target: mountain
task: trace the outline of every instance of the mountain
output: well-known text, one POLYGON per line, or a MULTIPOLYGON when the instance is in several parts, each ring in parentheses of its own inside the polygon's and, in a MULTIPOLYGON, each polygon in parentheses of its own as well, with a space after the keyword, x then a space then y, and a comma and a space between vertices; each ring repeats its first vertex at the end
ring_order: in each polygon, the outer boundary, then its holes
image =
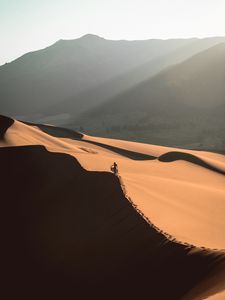
POLYGON ((221 43, 196 55, 177 65, 172 66, 129 90, 115 97, 103 104, 85 113, 71 124, 73 126, 79 125, 84 127, 86 131, 95 134, 131 139, 168 145, 187 146, 204 147, 212 149, 218 148, 225 151, 225 126, 224 122, 225 102, 225 43, 221 43))
POLYGON ((225 287, 225 221, 224 217, 225 207, 225 156, 215 153, 187 150, 93 137, 69 130, 42 124, 28 124, 0 115, 0 125, 1 205, 0 216, 2 228, 1 239, 1 270, 3 274, 1 292, 7 296, 3 299, 79 299, 88 300, 139 299, 172 300, 223 299, 225 287), (119 175, 110 171, 110 165, 116 161, 118 165, 119 175), (210 298, 216 296, 219 292, 223 292, 221 298, 210 298))
MULTIPOLYGON (((174 50, 154 58, 148 62, 111 79, 93 88, 85 90, 84 92, 59 102, 50 106, 41 112, 43 114, 51 116, 59 115, 63 113, 67 115, 67 117, 73 118, 78 116, 82 113, 108 100, 129 89, 170 66, 177 64, 196 54, 201 52, 213 46, 217 43, 225 40, 224 38, 209 38, 205 39, 194 39, 181 46, 174 50)), ((51 121, 57 124, 56 120, 52 119, 51 121)))
POLYGON ((116 94, 138 83, 166 67, 176 62, 192 55, 193 51, 199 51, 221 42, 224 38, 197 39, 157 40, 133 41, 115 41, 109 40, 93 35, 86 35, 78 39, 72 40, 61 40, 49 47, 45 49, 29 53, 8 64, 6 64, 0 67, 0 88, 1 112, 6 114, 23 116, 28 118, 32 115, 47 116, 56 113, 62 114, 65 107, 69 107, 64 111, 78 111, 83 112, 81 108, 83 104, 83 111, 94 105, 103 102, 116 94), (91 96, 94 88, 93 101, 91 96), (71 104, 67 104, 68 99, 71 104), (98 97, 99 94, 103 96, 98 97))
POLYGON ((163 41, 158 40, 138 41, 131 42, 127 41, 112 41, 93 35, 86 35, 78 39, 72 40, 61 40, 49 47, 45 49, 26 54, 13 62, 5 65, 0 68, 0 96, 2 109, 8 113, 13 114, 22 114, 33 113, 49 104, 55 103, 72 95, 75 95, 139 65, 163 53, 170 51, 187 42, 177 41, 169 41, 168 46, 165 46, 163 41))

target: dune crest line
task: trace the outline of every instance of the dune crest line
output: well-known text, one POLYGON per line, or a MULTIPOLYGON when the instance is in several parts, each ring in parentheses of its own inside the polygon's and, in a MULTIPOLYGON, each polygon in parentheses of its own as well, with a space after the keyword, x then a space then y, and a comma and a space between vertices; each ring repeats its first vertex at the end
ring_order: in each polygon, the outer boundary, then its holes
POLYGON ((116 175, 118 178, 123 192, 126 199, 131 203, 132 207, 136 210, 139 215, 141 215, 144 220, 154 229, 161 234, 170 241, 172 242, 186 246, 187 249, 193 249, 201 251, 204 250, 216 252, 220 252, 224 254, 225 256, 225 249, 213 249, 205 247, 198 247, 190 243, 180 241, 170 234, 164 231, 158 227, 153 223, 150 220, 134 202, 130 196, 129 196, 125 185, 123 181, 122 176, 118 174, 119 175, 116 175))

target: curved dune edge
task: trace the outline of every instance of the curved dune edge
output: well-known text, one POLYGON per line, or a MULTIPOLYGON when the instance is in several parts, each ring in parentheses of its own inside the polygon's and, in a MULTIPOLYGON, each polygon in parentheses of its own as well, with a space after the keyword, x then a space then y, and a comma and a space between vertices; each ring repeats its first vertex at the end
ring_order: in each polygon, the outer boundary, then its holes
POLYGON ((223 266, 222 264, 220 269, 218 269, 217 273, 208 278, 203 282, 199 282, 196 286, 183 297, 182 300, 200 300, 198 299, 205 300, 224 300, 225 291, 225 287, 224 264, 223 266))
MULTIPOLYGON (((197 300, 201 299, 210 300, 224 300, 225 296, 225 263, 222 262, 216 273, 212 273, 209 277, 204 279, 203 281, 196 285, 196 287, 191 290, 188 294, 181 298, 184 300, 197 300)), ((205 253, 209 252, 221 253, 221 257, 225 257, 225 249, 212 249, 204 247, 198 247, 194 245, 180 241, 168 233, 162 230, 153 224, 149 219, 137 206, 128 195, 126 188, 121 177, 118 174, 119 181, 126 199, 130 202, 133 207, 143 218, 152 228, 161 234, 169 241, 173 243, 177 243, 185 246, 185 249, 190 249, 189 254, 198 253, 205 253)), ((165 154, 170 154, 169 152, 165 154)))
POLYGON ((183 241, 178 239, 174 236, 165 231, 164 231, 158 227, 146 216, 144 212, 140 209, 139 208, 128 194, 126 187, 121 176, 119 174, 118 176, 121 187, 126 198, 129 201, 133 207, 142 217, 148 224, 158 232, 164 236, 170 241, 176 243, 178 243, 186 247, 186 248, 191 250, 192 252, 205 251, 205 250, 210 251, 221 253, 223 255, 225 255, 225 249, 213 248, 215 249, 205 247, 203 246, 197 246, 193 244, 189 243, 183 241))
MULTIPOLYGON (((21 282, 26 282, 26 289, 36 289, 36 283, 40 293, 50 294, 56 297, 65 293, 74 293, 78 297, 82 295, 82 299, 89 299, 91 295, 96 299, 111 299, 128 297, 132 299, 149 295, 155 299, 181 299, 200 282, 210 291, 211 285, 205 286, 204 282, 215 276, 225 263, 225 257, 222 253, 204 250, 193 252, 189 248, 169 240, 146 222, 136 211, 131 203, 125 197, 118 178, 109 172, 97 172, 84 170, 76 158, 66 154, 49 152, 43 146, 1 147, 0 156, 2 170, 4 174, 2 188, 3 199, 11 199, 4 202, 1 219, 10 223, 4 236, 4 248, 6 256, 9 260, 5 260, 6 268, 14 270, 10 283, 15 279, 20 286, 20 292, 25 285, 21 282), (14 248, 19 241, 20 248, 14 248), (76 276, 77 266, 80 270, 76 276), (12 211, 13 204, 17 209, 12 211), (90 284, 92 289, 86 289, 90 284), (10 185, 15 188, 9 190, 10 185)), ((198 298, 204 289, 200 289, 195 293, 198 298)))
POLYGON ((204 299, 211 300, 224 300, 225 298, 225 291, 217 293, 214 295, 210 296, 207 298, 204 299))
POLYGON ((65 128, 61 127, 58 127, 46 124, 40 124, 22 121, 22 123, 32 126, 37 126, 41 130, 46 133, 55 137, 64 138, 68 138, 76 140, 82 140, 89 143, 111 150, 111 151, 126 157, 136 160, 152 160, 157 159, 163 162, 169 162, 179 160, 184 160, 210 169, 223 175, 225 174, 225 156, 222 154, 219 155, 224 158, 224 164, 223 168, 217 168, 209 161, 208 156, 215 154, 199 150, 190 150, 178 148, 174 148, 162 146, 158 146, 150 145, 156 148, 157 154, 151 155, 146 150, 147 144, 143 144, 141 143, 110 139, 106 138, 98 138, 91 136, 86 135, 80 132, 65 128), (131 149, 134 147, 140 146, 142 145, 145 147, 139 147, 141 151, 135 151, 131 149), (203 156, 202 159, 198 158, 198 155, 203 156), (161 149, 161 152, 158 152, 158 149, 161 149))
POLYGON ((176 151, 172 151, 164 154, 157 158, 161 162, 173 162, 179 160, 181 160, 189 162, 200 166, 204 168, 208 169, 212 171, 217 172, 222 175, 225 175, 225 171, 219 169, 206 162, 202 159, 192 154, 188 153, 180 152, 176 151))
MULTIPOLYGON (((133 151, 129 149, 115 145, 106 142, 110 139, 101 138, 97 138, 85 135, 79 132, 61 127, 56 127, 51 125, 43 124, 39 124, 28 122, 22 122, 27 125, 36 126, 41 130, 46 133, 55 137, 66 138, 70 138, 76 140, 82 140, 89 143, 105 148, 122 156, 127 157, 134 160, 152 160, 157 159, 162 162, 170 162, 180 160, 182 160, 193 163, 219 173, 225 176, 225 165, 224 170, 216 167, 208 161, 200 158, 196 155, 204 153, 204 151, 190 150, 179 149, 179 151, 173 151, 173 150, 166 152, 165 150, 173 149, 172 148, 161 146, 158 147, 164 149, 165 153, 157 156, 151 155, 144 152, 146 151, 137 152, 139 151, 133 151), (100 141, 96 140, 99 139, 100 141)), ((125 143, 130 144, 139 144, 141 143, 130 142, 126 141, 125 143)), ((110 140, 118 143, 118 141, 112 139, 110 140)), ((120 140, 119 142, 123 143, 124 141, 120 140)))
MULTIPOLYGON (((172 152, 167 152, 158 157, 159 162, 171 162, 179 160, 182 160, 190 162, 221 174, 224 174, 224 172, 208 164, 201 159, 189 153, 180 152, 176 151, 170 151, 172 152)), ((208 250, 213 250, 203 246, 199 247, 190 243, 185 242, 176 238, 167 232, 162 230, 150 221, 148 217, 144 213, 131 199, 128 194, 124 183, 121 176, 119 176, 120 182, 127 199, 128 199, 139 214, 154 228, 159 232, 163 234, 167 239, 171 240, 186 246, 190 249, 197 251, 197 249, 208 250)), ((83 138, 83 135, 77 132, 70 130, 64 128, 56 127, 49 125, 35 124, 27 122, 23 122, 24 124, 34 126, 34 125, 46 133, 55 137, 67 137, 71 136, 74 140, 79 140, 83 138)), ((143 160, 148 160, 157 159, 156 157, 132 151, 125 149, 112 146, 107 146, 107 144, 89 141, 86 141, 95 145, 108 149, 121 155, 132 159, 143 160)), ((7 117, 2 118, 11 121, 6 124, 10 124, 7 129, 14 123, 14 120, 7 117)), ((214 249, 214 251, 220 251, 225 252, 225 249, 214 249)), ((83 148, 84 152, 88 149, 83 148)), ((87 152, 90 153, 90 151, 87 152)))
MULTIPOLYGON (((10 146, 31 145, 44 145, 49 151, 66 153, 74 156, 86 170, 95 171, 106 171, 108 172, 113 161, 117 161, 119 165, 119 170, 127 189, 128 194, 133 200, 140 211, 158 228, 164 232, 168 232, 167 236, 182 242, 184 244, 213 249, 225 249, 225 244, 224 233, 225 227, 224 216, 225 178, 220 174, 195 164, 180 160, 166 163, 157 160, 141 161, 132 160, 108 149, 87 142, 86 139, 89 139, 134 152, 138 152, 150 155, 160 156, 169 151, 171 152, 172 148, 99 138, 89 137, 85 136, 85 141, 78 139, 73 140, 66 138, 57 138, 46 133, 34 126, 29 126, 19 122, 15 121, 6 134, 4 141, 0 142, 0 147, 10 146), (216 214, 217 218, 213 218, 216 214)), ((207 152, 198 152, 189 150, 187 153, 199 154, 199 158, 212 165, 223 170, 225 157, 219 154, 207 152)))
MULTIPOLYGON (((146 172, 150 172, 150 181, 146 181, 146 186, 142 179, 139 183, 136 178, 141 170, 134 166, 132 173, 132 180, 130 174, 121 167, 121 173, 127 188, 129 196, 134 200, 140 211, 144 213, 156 226, 165 232, 169 232, 168 237, 173 239, 173 237, 184 244, 194 245, 198 247, 224 251, 225 245, 223 229, 225 224, 223 223, 225 209, 224 204, 225 193, 224 192, 225 181, 223 176, 225 168, 225 156, 213 153, 197 151, 185 150, 179 149, 178 155, 176 156, 174 161, 168 162, 168 166, 160 166, 156 168, 156 164, 151 164, 151 167, 146 168, 146 172), (212 210, 208 209, 208 213, 213 214, 209 224, 209 231, 205 229, 204 231, 210 233, 207 237, 207 243, 200 241, 202 239, 188 239, 177 232, 178 226, 175 231, 173 226, 168 227, 168 223, 160 222, 158 217, 160 214, 167 218, 162 209, 156 209, 154 217, 152 205, 146 212, 146 206, 152 196, 157 201, 163 201, 170 196, 168 193, 171 193, 171 204, 180 205, 179 202, 175 203, 172 197, 177 197, 178 195, 193 206, 194 202, 192 200, 193 195, 197 200, 200 196, 201 202, 199 202, 199 212, 204 211, 205 207, 212 207, 212 199, 217 200, 212 210), (215 237, 219 234, 210 229, 211 225, 220 227, 220 236, 221 242, 218 243, 210 242, 208 238, 215 237), (172 192, 169 186, 165 188, 167 189, 164 196, 162 193, 166 185, 164 184, 184 189, 178 192, 175 190, 172 192), (139 192, 135 191, 138 185, 150 191, 146 195, 139 189, 143 193, 139 196, 139 192), (216 224, 218 220, 213 220, 215 215, 221 216, 222 225, 216 224), (179 173, 178 179, 175 180, 174 172, 179 173), (157 188, 157 194, 150 192, 157 188), (157 196, 162 194, 164 198, 157 196), (189 193, 185 195, 186 189, 189 193), (143 196, 143 200, 139 199, 143 196), (195 194, 192 193, 196 190, 195 194), (157 183, 157 187, 154 184, 157 183)), ((128 142, 127 146, 135 147, 141 149, 144 153, 148 153, 153 150, 154 156, 157 150, 157 155, 162 158, 165 153, 171 154, 175 151, 171 148, 140 144, 128 142)), ((125 146, 126 142, 101 138, 87 137, 93 140, 99 140, 102 142, 109 143, 110 145, 125 146)), ((191 235, 202 231, 197 227, 190 230, 191 235)), ((183 222, 182 214, 179 222, 183 222)), ((183 232, 188 229, 187 225, 183 232)), ((84 161, 82 163, 87 166, 84 161)), ((143 169, 143 162, 141 165, 143 169)))
POLYGON ((117 153, 126 156, 125 153, 126 151, 134 153, 134 157, 129 157, 135 160, 152 160, 157 159, 162 162, 171 162, 181 160, 189 162, 211 170, 219 173, 223 175, 225 174, 225 156, 221 154, 196 150, 191 150, 161 146, 158 146, 133 142, 118 140, 102 138, 98 138, 90 136, 85 135, 82 139, 86 142, 108 148, 117 153), (220 157, 223 163, 218 165, 214 158, 216 157, 220 157), (135 153, 137 157, 139 153, 140 158, 135 158, 135 153), (121 149, 123 153, 119 151, 121 149))
POLYGON ((0 139, 3 139, 7 130, 11 127, 14 122, 15 121, 11 118, 1 115, 0 116, 0 139))

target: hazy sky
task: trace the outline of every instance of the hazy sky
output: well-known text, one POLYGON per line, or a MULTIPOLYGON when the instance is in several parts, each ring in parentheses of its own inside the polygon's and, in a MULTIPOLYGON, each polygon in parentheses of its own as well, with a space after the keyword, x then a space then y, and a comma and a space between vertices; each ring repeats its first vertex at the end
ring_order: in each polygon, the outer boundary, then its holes
POLYGON ((0 64, 10 61, 27 52, 45 47, 60 39, 73 39, 90 32, 109 39, 127 39, 131 40, 136 39, 161 38, 190 37, 225 36, 225 0, 112 0, 22 0, 0 0, 0 64))

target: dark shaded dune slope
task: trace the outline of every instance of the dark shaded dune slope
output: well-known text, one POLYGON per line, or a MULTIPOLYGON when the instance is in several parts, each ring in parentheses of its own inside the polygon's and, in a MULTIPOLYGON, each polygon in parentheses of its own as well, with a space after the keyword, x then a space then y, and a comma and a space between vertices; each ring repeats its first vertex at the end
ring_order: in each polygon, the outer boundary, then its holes
POLYGON ((224 171, 209 164, 203 160, 199 158, 198 157, 188 153, 181 152, 175 151, 171 151, 173 152, 168 152, 162 155, 158 158, 159 161, 164 162, 171 162, 179 160, 183 160, 200 166, 205 168, 223 175, 225 175, 225 173, 224 171))
POLYGON ((94 141, 86 140, 85 138, 82 140, 88 143, 96 145, 106 149, 114 152, 128 158, 135 160, 153 160, 157 158, 157 157, 147 154, 142 153, 129 150, 106 144, 94 141))
POLYGON ((3 139, 6 132, 9 127, 11 127, 11 126, 14 122, 14 120, 8 117, 1 115, 0 116, 0 139, 3 139))
POLYGON ((119 179, 109 172, 92 172, 84 170, 75 158, 65 154, 48 152, 43 146, 27 146, 25 147, 9 147, 0 149, 1 181, 1 202, 0 219, 2 223, 1 248, 3 252, 1 259, 2 271, 4 275, 4 286, 8 296, 4 298, 12 299, 20 297, 24 299, 152 299, 180 299, 198 283, 215 274, 224 262, 224 258, 221 253, 211 252, 206 250, 193 253, 185 246, 169 241, 160 233, 148 225, 145 221, 134 209, 122 192, 119 179))
POLYGON ((19 121, 27 125, 36 126, 44 132, 55 137, 64 138, 68 138, 77 140, 78 139, 82 139, 83 135, 83 134, 77 131, 72 130, 67 128, 62 127, 50 126, 52 125, 34 123, 23 121, 19 121))

